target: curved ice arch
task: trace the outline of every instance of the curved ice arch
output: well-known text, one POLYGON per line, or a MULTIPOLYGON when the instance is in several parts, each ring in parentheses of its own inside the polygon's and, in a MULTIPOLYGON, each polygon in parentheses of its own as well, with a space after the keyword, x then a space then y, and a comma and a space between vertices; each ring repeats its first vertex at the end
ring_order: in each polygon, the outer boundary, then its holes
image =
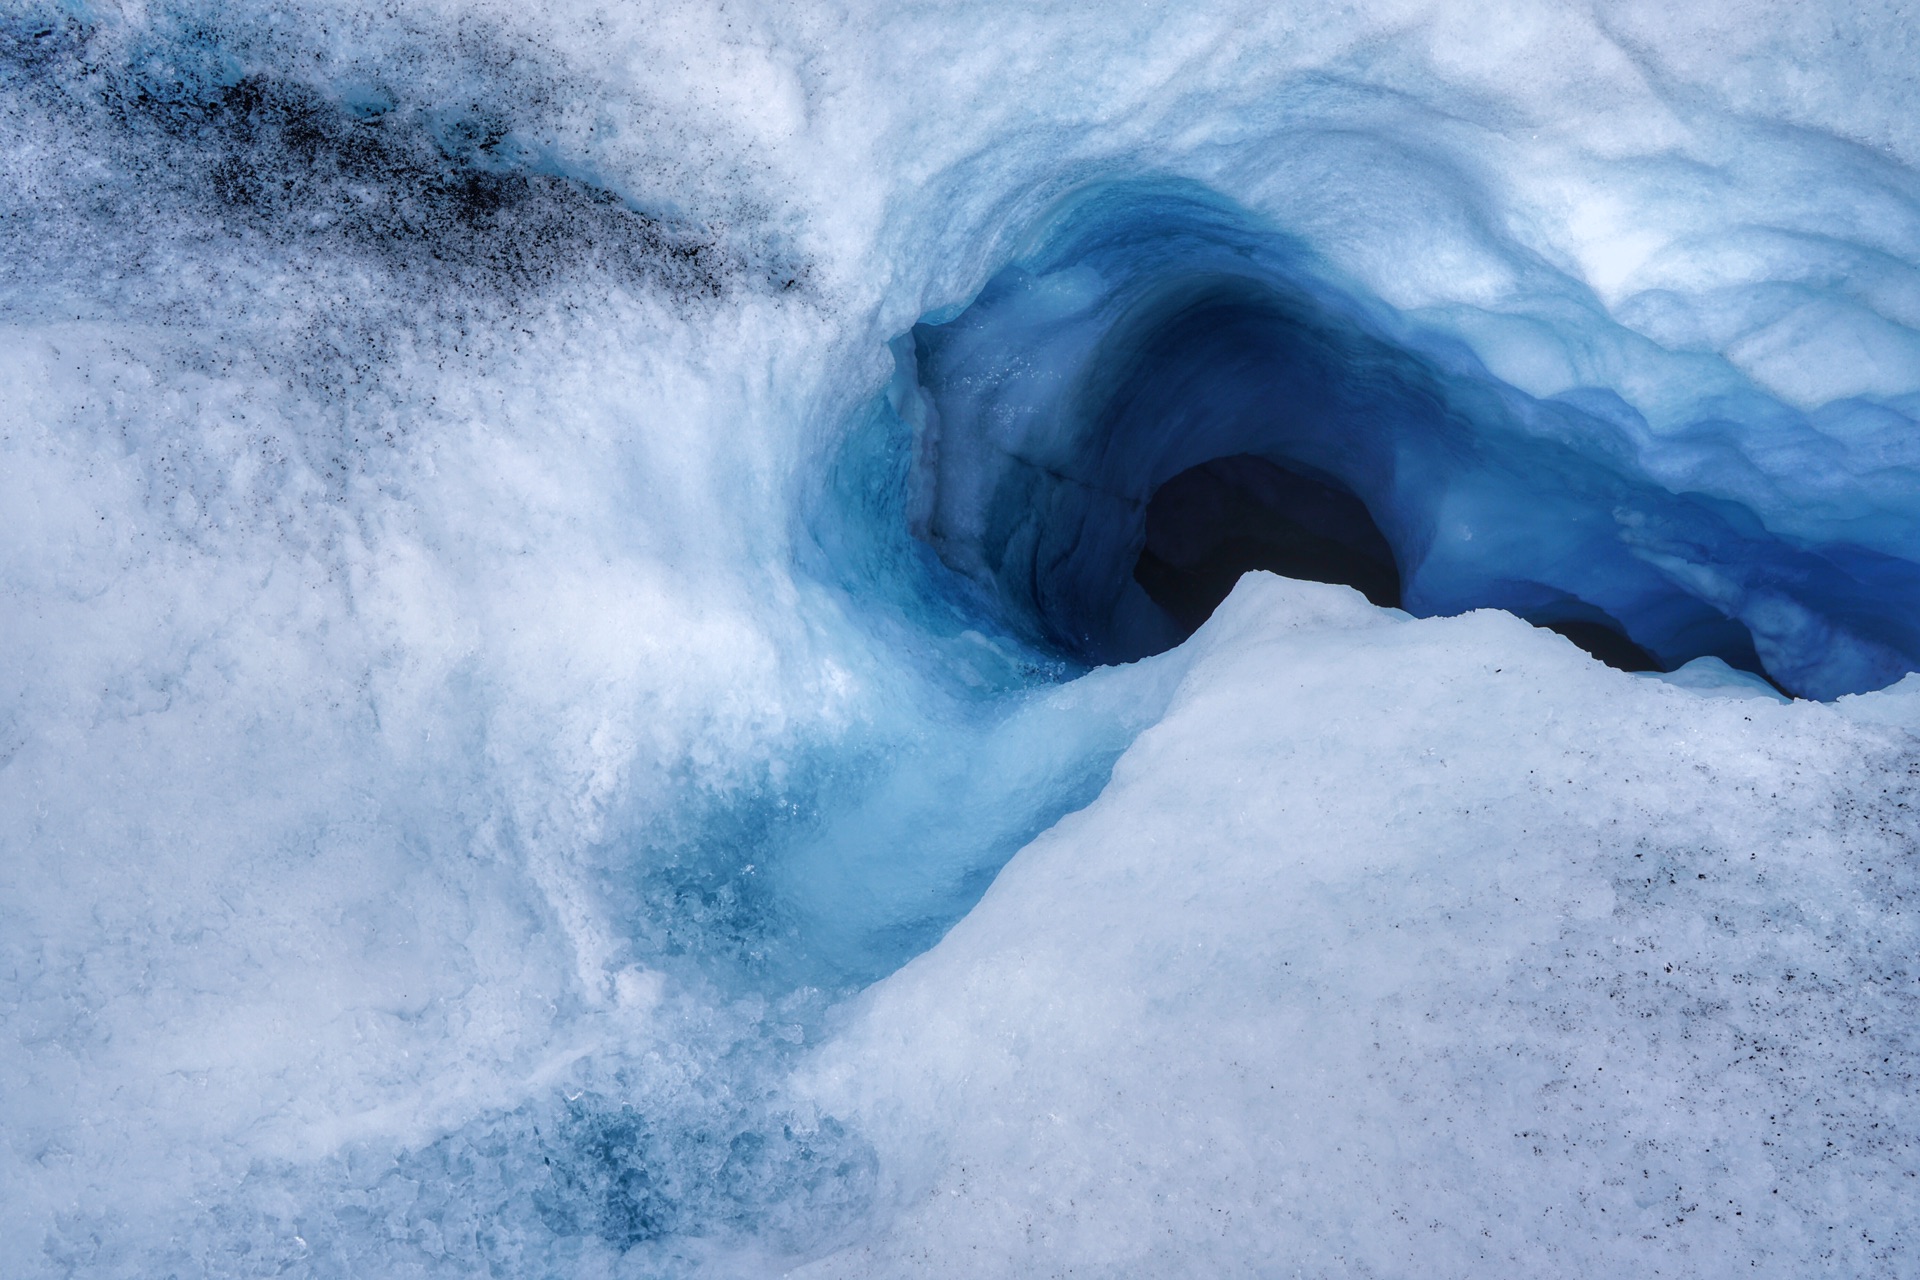
POLYGON ((1920 549, 1898 530, 1860 531, 1858 517, 1887 477, 1836 477, 1862 490, 1849 521, 1662 486, 1662 451, 1685 450, 1692 439, 1740 440, 1742 413, 1771 432, 1796 411, 1756 392, 1735 404, 1703 387, 1701 420, 1652 442, 1626 398, 1603 387, 1540 400, 1496 378, 1465 342, 1417 325, 1326 270, 1305 247, 1222 198, 1188 184, 1132 183, 1092 187, 1065 201, 964 309, 929 316, 895 343, 894 405, 916 430, 912 525, 946 563, 987 588, 1011 625, 1033 639, 1090 662, 1128 661, 1176 645, 1193 627, 1158 605, 1136 577, 1150 499, 1171 479, 1210 461, 1250 454, 1357 495, 1393 549, 1403 608, 1424 616, 1495 606, 1567 633, 1612 634, 1668 671, 1708 655, 1806 696, 1826 698, 1885 686, 1920 666, 1920 549))

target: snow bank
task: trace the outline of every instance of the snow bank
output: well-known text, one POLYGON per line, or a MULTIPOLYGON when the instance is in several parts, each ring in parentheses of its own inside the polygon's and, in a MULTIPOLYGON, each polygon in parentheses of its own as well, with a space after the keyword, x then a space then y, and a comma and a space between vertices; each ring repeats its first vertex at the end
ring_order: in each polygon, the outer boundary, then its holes
POLYGON ((939 945, 864 996, 856 1023, 813 1069, 820 1096, 875 1138, 897 1210, 878 1236, 799 1275, 1083 1275, 1893 1274, 1914 1231, 1913 973, 1915 868, 1905 815, 1920 786, 1914 736, 1857 725, 1822 705, 1708 697, 1599 667, 1562 640, 1493 611, 1419 622, 1372 608, 1350 589, 1250 575, 1190 645, 1201 649, 1163 718, 1123 756, 1101 798, 1020 853, 981 902, 939 945))

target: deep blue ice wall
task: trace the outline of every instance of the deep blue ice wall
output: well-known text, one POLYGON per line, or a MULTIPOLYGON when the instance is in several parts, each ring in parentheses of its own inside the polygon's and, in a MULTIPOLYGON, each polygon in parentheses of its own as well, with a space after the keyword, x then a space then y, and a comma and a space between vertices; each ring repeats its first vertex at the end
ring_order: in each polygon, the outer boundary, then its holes
MULTIPOLYGON (((906 390, 895 399, 918 426, 916 531, 950 564, 996 594, 1007 617, 1030 638, 1094 662, 1124 661, 1168 648, 1192 629, 1158 606, 1136 578, 1150 499, 1168 480, 1208 461, 1250 455, 1334 482, 1360 498, 1391 546, 1408 611, 1429 616, 1497 606, 1544 625, 1621 635, 1667 670, 1708 654, 1820 699, 1884 686, 1920 665, 1920 546, 1867 547, 1851 514, 1789 538, 1770 527, 1775 511, 1698 493, 1671 491, 1648 476, 1645 421, 1611 388, 1592 388, 1543 402, 1498 381, 1463 344, 1408 324, 1385 306, 1333 281, 1297 243, 1202 190, 1114 184, 1073 197, 959 315, 932 317, 896 346, 906 390)), ((1669 438, 1726 433, 1732 414, 1770 426, 1796 412, 1756 392, 1743 403, 1704 403, 1698 424, 1669 438)))

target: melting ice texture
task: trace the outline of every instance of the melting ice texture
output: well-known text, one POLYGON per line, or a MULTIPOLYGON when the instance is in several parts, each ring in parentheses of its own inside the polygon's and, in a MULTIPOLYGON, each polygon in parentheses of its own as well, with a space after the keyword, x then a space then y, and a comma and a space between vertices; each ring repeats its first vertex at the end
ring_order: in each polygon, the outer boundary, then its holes
POLYGON ((0 706, 0 1260, 17 1275, 767 1274, 818 1257, 824 1273, 1238 1272, 1611 1267, 1899 1274, 1911 1268, 1910 984, 1912 688, 1787 706, 1740 667, 1815 700, 1888 686, 1916 664, 1920 220, 1910 31, 1897 14, 1381 4, 1334 14, 1262 4, 1085 16, 1066 7, 280 6, 13 4, 0 11, 4 202, 5 693, 0 706), (1195 641, 1128 666, 1176 639, 1130 577, 1146 499, 1189 465, 1248 453, 1335 476, 1380 522, 1417 623, 1332 595, 1250 584, 1195 641), (1662 682, 1616 674, 1484 607, 1615 627, 1675 672, 1662 682))
MULTIPOLYGON (((1546 625, 1584 622, 1626 636, 1667 670, 1708 655, 1820 698, 1881 688, 1920 665, 1920 573, 1912 524, 1898 517, 1869 534, 1856 518, 1793 518, 1797 537, 1772 534, 1787 498, 1769 494, 1753 507, 1713 493, 1676 493, 1655 481, 1661 452, 1724 429, 1735 413, 1809 440, 1818 434, 1802 414, 1755 391, 1741 401, 1718 387, 1659 431, 1607 389, 1576 389, 1541 402, 1500 383, 1459 344, 1393 328, 1392 319, 1310 276, 1296 248, 1193 195, 1120 188, 1082 194, 1024 260, 999 274, 960 317, 914 330, 901 402, 920 419, 922 533, 953 566, 983 581, 1038 639, 1097 661, 1128 661, 1169 648, 1190 632, 1155 604, 1131 570, 1142 550, 1148 501, 1169 479, 1215 460, 1255 456, 1329 477, 1373 512, 1400 568, 1392 602, 1424 616, 1497 606, 1546 625)), ((1875 414, 1865 403, 1832 413, 1875 414)))

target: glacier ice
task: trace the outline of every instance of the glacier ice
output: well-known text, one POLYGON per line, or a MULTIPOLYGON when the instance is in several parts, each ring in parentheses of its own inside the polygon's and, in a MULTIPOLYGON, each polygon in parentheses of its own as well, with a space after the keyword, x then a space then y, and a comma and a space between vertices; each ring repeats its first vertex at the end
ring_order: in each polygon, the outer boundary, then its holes
POLYGON ((1364 1274, 1908 1274, 1915 1266, 1912 877, 1920 651, 1920 190, 1912 21, 1898 6, 1439 4, 1137 6, 561 4, 8 0, 0 6, 0 902, 0 1273, 33 1276, 1364 1274))
MULTIPOLYGON (((1770 510, 1668 489, 1653 480, 1663 445, 1633 408, 1599 390, 1538 402, 1502 385, 1457 345, 1410 329, 1314 277, 1297 249, 1228 208, 1183 192, 1096 189, 1084 192, 956 318, 914 329, 905 398, 922 452, 918 524, 949 564, 987 584, 1037 637, 1096 661, 1128 661, 1172 646, 1198 625, 1163 607, 1142 556, 1150 503, 1197 468, 1243 457, 1296 469, 1295 491, 1275 488, 1274 510, 1310 511, 1298 484, 1333 485, 1364 510, 1324 513, 1330 580, 1366 587, 1369 598, 1429 616, 1492 605, 1573 634, 1636 668, 1672 668, 1708 655, 1822 698, 1883 686, 1920 663, 1920 582, 1913 559, 1858 544, 1853 520, 1824 529, 1806 519, 1791 541, 1769 532, 1770 510)), ((1718 409, 1704 404, 1669 429, 1695 435, 1718 409)))

